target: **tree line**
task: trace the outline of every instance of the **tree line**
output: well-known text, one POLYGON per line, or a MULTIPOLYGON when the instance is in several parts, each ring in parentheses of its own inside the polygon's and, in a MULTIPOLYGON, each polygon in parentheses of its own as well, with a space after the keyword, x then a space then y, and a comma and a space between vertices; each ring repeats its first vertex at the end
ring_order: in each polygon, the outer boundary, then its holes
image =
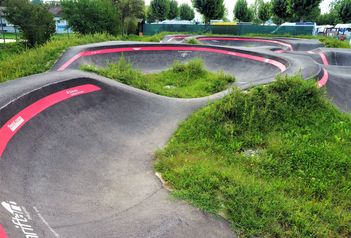
POLYGON ((233 11, 235 19, 241 22, 245 22, 264 23, 270 19, 272 19, 274 23, 279 24, 286 22, 312 21, 317 23, 319 25, 325 25, 327 24, 334 25, 338 23, 346 23, 351 22, 351 0, 336 0, 331 4, 329 13, 321 14, 320 4, 322 0, 269 0, 271 1, 256 0, 255 3, 249 6, 246 0, 238 0, 233 11))
MULTIPOLYGON (((185 4, 178 5, 177 0, 151 0, 150 5, 146 7, 144 0, 61 0, 60 5, 62 8, 62 17, 68 21, 68 25, 77 33, 84 34, 90 34, 104 32, 115 35, 118 34, 132 34, 137 32, 137 24, 141 19, 145 19, 149 22, 155 22, 170 19, 193 20, 195 16, 194 9, 203 16, 203 21, 208 24, 210 20, 221 19, 228 20, 226 17, 228 11, 225 7, 224 0, 192 0, 192 6, 185 4)), ((259 0, 255 0, 254 4, 249 6, 246 0, 237 0, 233 11, 235 20, 242 22, 264 23, 269 19, 278 24, 288 21, 292 22, 301 21, 314 21, 318 24, 329 24, 334 25, 341 22, 351 22, 351 0, 336 0, 332 3, 330 12, 321 15, 320 6, 321 0, 273 0, 267 1, 259 0)), ((53 15, 48 11, 49 6, 40 0, 0 0, 0 6, 6 7, 3 13, 7 20, 21 29, 22 33, 28 44, 32 46, 46 42, 55 31, 55 23, 53 19, 53 15)))

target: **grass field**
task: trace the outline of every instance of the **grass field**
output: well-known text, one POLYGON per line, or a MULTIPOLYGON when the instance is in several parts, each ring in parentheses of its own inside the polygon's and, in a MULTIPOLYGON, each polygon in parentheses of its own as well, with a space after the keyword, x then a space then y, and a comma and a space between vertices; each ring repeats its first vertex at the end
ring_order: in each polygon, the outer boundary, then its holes
POLYGON ((316 88, 314 81, 305 81, 298 77, 282 78, 268 86, 254 88, 247 92, 235 90, 227 97, 198 111, 183 123, 164 149, 157 152, 156 170, 160 172, 173 190, 172 194, 176 197, 183 199, 204 210, 221 215, 230 221, 237 234, 244 237, 351 237, 351 117, 338 111, 326 98, 323 91, 316 88))
POLYGON ((105 68, 97 68, 96 66, 86 65, 81 66, 83 70, 90 71, 135 87, 158 94, 168 96, 186 98, 200 97, 210 95, 228 88, 229 84, 235 81, 234 77, 223 72, 212 73, 206 70, 201 59, 195 59, 187 63, 174 62, 170 69, 157 73, 149 73, 147 74, 133 68, 133 66, 122 57, 117 63, 111 63, 105 68))

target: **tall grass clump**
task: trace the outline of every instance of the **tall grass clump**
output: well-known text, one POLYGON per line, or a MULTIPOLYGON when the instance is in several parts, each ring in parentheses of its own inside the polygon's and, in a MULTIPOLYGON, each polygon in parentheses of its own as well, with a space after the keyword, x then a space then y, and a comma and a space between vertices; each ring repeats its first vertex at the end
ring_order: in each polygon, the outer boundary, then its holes
POLYGON ((234 77, 221 71, 215 73, 207 71, 202 60, 197 58, 185 63, 177 61, 174 62, 169 69, 158 73, 144 73, 137 69, 133 69, 132 64, 122 57, 115 63, 110 63, 105 67, 101 68, 90 65, 83 65, 81 69, 99 74, 104 76, 138 88, 162 95, 176 97, 186 97, 184 98, 206 96, 226 89, 230 83, 234 82, 234 77))
POLYGON ((267 86, 254 88, 246 93, 236 89, 227 97, 197 112, 183 123, 165 148, 156 154, 157 159, 156 168, 173 189, 173 196, 187 200, 204 210, 219 214, 231 221, 234 230, 242 237, 349 237, 351 233, 351 117, 338 111, 325 98, 323 90, 318 90, 313 81, 305 81, 296 75, 295 77, 279 77, 277 81, 267 86))
POLYGON ((190 44, 195 44, 193 45, 201 44, 201 42, 194 38, 191 38, 185 41, 187 42, 185 43, 190 44))

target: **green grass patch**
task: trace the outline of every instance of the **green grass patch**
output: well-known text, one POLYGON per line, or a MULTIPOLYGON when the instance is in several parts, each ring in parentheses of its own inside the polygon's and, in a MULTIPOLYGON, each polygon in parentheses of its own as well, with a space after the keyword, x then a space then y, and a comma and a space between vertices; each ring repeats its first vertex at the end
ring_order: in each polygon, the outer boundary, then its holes
POLYGON ((237 233, 244 237, 351 237, 351 116, 340 112, 325 99, 324 91, 316 88, 314 81, 305 81, 297 76, 288 78, 280 78, 270 85, 257 87, 245 92, 235 89, 229 96, 198 111, 183 123, 165 148, 156 153, 157 160, 155 167, 173 189, 173 196, 187 200, 201 209, 221 215, 228 219, 237 233))
POLYGON ((117 63, 109 63, 106 68, 101 68, 91 65, 83 65, 80 69, 87 71, 93 72, 135 87, 158 94, 167 96, 185 98, 200 97, 209 95, 223 90, 227 88, 229 84, 235 81, 233 76, 226 74, 222 71, 215 73, 207 71, 201 59, 194 59, 186 63, 174 62, 170 69, 157 73, 144 73, 139 70, 133 68, 132 64, 126 61, 125 57, 121 57, 117 63))
POLYGON ((191 44, 195 44, 193 45, 201 44, 201 42, 194 38, 191 38, 185 41, 187 42, 184 43, 191 44))
POLYGON ((25 51, 26 50, 26 46, 24 44, 20 43, 7 43, 5 44, 1 43, 0 46, 0 61, 4 60, 4 59, 12 57, 14 55, 19 54, 25 51))
POLYGON ((2 38, 9 39, 20 39, 22 38, 22 34, 21 33, 17 33, 17 35, 14 33, 0 33, 0 39, 4 39, 2 38))

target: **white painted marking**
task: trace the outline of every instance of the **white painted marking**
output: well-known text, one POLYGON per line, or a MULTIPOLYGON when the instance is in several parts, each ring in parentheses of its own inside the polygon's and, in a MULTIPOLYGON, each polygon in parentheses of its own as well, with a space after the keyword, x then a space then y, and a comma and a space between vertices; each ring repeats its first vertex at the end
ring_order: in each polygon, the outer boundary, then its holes
POLYGON ((11 201, 7 201, 6 203, 4 200, 1 204, 11 215, 11 220, 14 225, 16 228, 21 230, 24 235, 28 238, 38 238, 39 236, 35 233, 33 228, 29 223, 29 219, 24 211, 25 209, 24 207, 18 206, 16 202, 11 201))
POLYGON ((23 125, 24 120, 20 115, 19 117, 12 122, 8 125, 8 127, 13 133, 22 123, 23 125))
POLYGON ((36 207, 34 206, 33 208, 39 217, 42 221, 48 228, 53 234, 56 237, 60 237, 60 236, 49 224, 44 218, 36 207))

